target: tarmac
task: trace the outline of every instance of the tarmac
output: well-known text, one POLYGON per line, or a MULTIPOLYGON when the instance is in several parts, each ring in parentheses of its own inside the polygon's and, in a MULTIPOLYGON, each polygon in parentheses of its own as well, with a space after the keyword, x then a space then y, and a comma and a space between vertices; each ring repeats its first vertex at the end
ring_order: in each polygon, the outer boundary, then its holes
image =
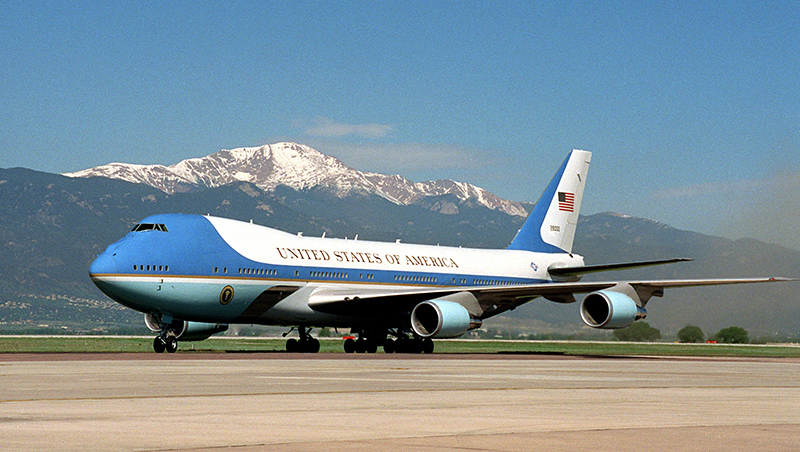
POLYGON ((7 451, 238 451, 479 451, 662 451, 666 450, 699 451, 800 450, 800 359, 756 359, 563 357, 544 355, 291 355, 283 353, 202 354, 180 353, 173 355, 139 354, 0 354, 0 449, 7 451))

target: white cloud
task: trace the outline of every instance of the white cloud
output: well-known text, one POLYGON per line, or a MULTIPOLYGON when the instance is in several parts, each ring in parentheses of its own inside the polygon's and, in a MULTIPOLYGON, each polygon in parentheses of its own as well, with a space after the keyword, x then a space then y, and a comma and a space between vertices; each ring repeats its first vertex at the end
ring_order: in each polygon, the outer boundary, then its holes
POLYGON ((415 143, 346 143, 330 140, 310 140, 308 144, 321 152, 335 156, 349 166, 360 170, 394 174, 420 170, 428 171, 446 169, 476 169, 485 167, 489 153, 459 146, 415 143))
POLYGON ((310 136, 328 138, 339 138, 353 136, 368 139, 379 139, 387 137, 393 130, 393 126, 373 123, 367 124, 348 124, 337 122, 329 118, 323 117, 319 117, 315 120, 315 124, 305 129, 305 133, 310 136))
MULTIPOLYGON (((319 115, 312 121, 297 118, 293 123, 293 127, 299 129, 308 137, 299 140, 323 153, 335 156, 351 167, 363 171, 369 171, 390 174, 400 174, 408 177, 405 172, 412 171, 433 172, 444 169, 465 170, 475 170, 485 167, 495 152, 447 144, 411 143, 389 143, 384 140, 394 132, 394 126, 374 123, 364 124, 347 124, 319 115)), ((288 140, 296 141, 296 137, 288 140)))

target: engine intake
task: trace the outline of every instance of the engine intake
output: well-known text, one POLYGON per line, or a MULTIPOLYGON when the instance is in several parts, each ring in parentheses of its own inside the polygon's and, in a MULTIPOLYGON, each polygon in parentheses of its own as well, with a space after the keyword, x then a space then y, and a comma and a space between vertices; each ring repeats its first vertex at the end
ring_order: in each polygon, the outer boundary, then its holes
POLYGON ((206 339, 214 334, 226 331, 228 328, 228 324, 218 324, 186 321, 174 319, 171 323, 165 324, 159 316, 151 314, 145 314, 144 317, 145 324, 152 332, 159 333, 166 329, 174 331, 176 339, 183 341, 198 341, 206 339))
POLYGON ((454 338, 462 335, 467 331, 481 325, 480 320, 473 320, 466 308, 457 303, 443 300, 430 300, 418 304, 411 313, 411 325, 414 332, 422 338, 454 338))
POLYGON ((582 300, 580 307, 580 312, 583 322, 590 327, 604 329, 616 329, 628 326, 635 321, 646 317, 646 311, 632 298, 625 294, 618 292, 606 290, 591 293, 582 300))

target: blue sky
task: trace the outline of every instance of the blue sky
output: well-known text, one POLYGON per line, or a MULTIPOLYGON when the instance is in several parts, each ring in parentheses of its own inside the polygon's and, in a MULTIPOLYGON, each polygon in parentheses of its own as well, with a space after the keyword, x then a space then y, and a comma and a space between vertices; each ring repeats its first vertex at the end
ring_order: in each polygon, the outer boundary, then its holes
POLYGON ((230 148, 290 140, 310 145, 358 169, 401 174, 414 180, 449 178, 475 183, 507 199, 535 201, 568 150, 579 147, 595 152, 583 212, 615 211, 661 221, 677 227, 733 238, 752 237, 800 248, 800 8, 790 2, 433 2, 76 2, 72 3, 3 1, 0 14, 0 168, 20 166, 51 172, 69 172, 115 161, 168 164, 230 148))

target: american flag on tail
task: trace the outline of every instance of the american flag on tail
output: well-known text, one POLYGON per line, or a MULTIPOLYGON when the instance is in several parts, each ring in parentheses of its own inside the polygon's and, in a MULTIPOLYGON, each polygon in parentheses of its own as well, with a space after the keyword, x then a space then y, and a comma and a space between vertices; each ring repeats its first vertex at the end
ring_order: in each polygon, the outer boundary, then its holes
POLYGON ((574 212, 574 193, 558 192, 559 210, 569 212, 574 212))

